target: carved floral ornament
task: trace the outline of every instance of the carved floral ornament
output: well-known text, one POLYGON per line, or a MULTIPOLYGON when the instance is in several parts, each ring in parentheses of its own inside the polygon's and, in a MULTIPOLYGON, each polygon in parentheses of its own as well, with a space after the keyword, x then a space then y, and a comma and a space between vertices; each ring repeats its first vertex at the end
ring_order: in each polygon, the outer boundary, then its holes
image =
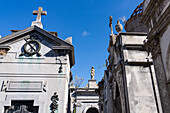
POLYGON ((159 54, 161 54, 160 44, 160 40, 157 36, 156 38, 152 38, 150 41, 149 39, 147 40, 148 39, 144 40, 144 45, 148 52, 149 54, 151 52, 152 53, 152 57, 154 57, 159 54))

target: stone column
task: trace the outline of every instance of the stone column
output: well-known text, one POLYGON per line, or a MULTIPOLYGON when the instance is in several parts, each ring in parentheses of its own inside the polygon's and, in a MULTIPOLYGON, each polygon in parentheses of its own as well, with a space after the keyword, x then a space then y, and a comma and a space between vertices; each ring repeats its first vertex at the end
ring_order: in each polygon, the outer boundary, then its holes
POLYGON ((160 41, 159 38, 154 38, 150 41, 149 39, 145 45, 148 51, 150 51, 152 55, 154 65, 155 69, 157 82, 158 86, 158 90, 159 90, 160 97, 163 113, 169 113, 170 109, 169 104, 170 106, 170 94, 168 88, 167 80, 165 71, 161 55, 160 41))

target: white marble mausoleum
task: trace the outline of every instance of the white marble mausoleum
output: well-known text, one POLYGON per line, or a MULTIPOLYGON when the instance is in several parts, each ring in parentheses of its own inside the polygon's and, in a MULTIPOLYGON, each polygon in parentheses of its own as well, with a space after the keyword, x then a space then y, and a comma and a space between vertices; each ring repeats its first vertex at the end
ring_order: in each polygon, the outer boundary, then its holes
POLYGON ((67 113, 68 103, 69 88, 68 87, 70 81, 71 73, 70 68, 75 64, 74 49, 71 38, 68 38, 65 40, 60 39, 57 35, 57 32, 48 32, 42 29, 41 15, 46 15, 46 12, 42 11, 41 6, 38 11, 35 11, 32 13, 37 14, 37 20, 32 23, 32 26, 27 28, 23 30, 13 30, 13 33, 7 36, 0 38, 0 113, 61 113, 67 113))

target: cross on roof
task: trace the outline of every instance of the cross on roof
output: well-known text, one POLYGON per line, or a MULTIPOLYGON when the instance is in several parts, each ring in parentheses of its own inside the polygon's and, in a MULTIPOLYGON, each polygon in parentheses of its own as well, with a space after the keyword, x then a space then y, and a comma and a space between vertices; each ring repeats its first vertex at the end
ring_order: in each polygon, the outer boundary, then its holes
POLYGON ((38 11, 33 10, 35 11, 33 11, 33 15, 37 15, 36 21, 39 22, 41 22, 41 15, 47 15, 47 12, 45 11, 41 11, 43 10, 41 6, 40 8, 39 6, 38 11))
POLYGON ((33 10, 35 11, 33 11, 33 15, 37 15, 36 21, 34 21, 32 22, 32 26, 36 25, 37 26, 41 28, 43 28, 43 26, 41 22, 41 15, 47 15, 47 12, 45 10, 44 12, 41 6, 40 8, 39 6, 38 11, 33 10))

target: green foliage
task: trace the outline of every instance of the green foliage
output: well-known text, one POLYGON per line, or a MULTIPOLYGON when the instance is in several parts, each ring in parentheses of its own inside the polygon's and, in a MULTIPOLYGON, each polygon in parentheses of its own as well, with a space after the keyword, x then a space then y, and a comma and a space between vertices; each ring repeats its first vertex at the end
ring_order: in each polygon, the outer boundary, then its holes
POLYGON ((76 113, 76 107, 74 105, 73 113, 76 113))

